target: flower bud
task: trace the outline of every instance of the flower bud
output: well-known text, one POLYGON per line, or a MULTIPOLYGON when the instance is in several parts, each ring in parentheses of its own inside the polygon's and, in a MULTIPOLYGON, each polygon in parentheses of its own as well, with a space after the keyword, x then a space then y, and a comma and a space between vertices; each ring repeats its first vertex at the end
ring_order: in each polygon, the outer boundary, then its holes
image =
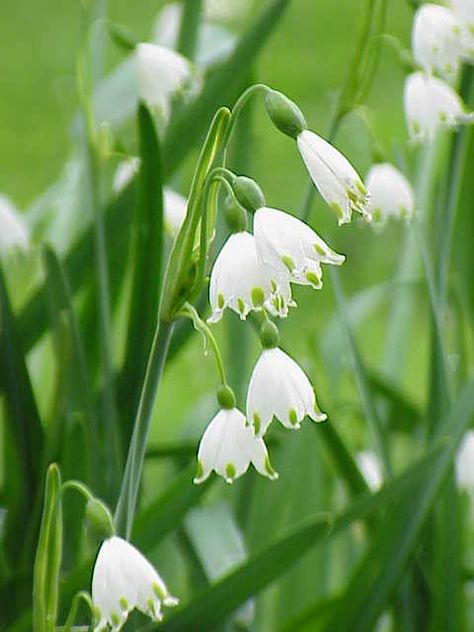
POLYGON ((229 410, 235 408, 236 402, 235 396, 233 390, 229 386, 225 385, 221 385, 217 392, 217 400, 218 404, 221 409, 227 409, 229 410))
POLYGON ((225 199, 224 213, 224 217, 229 230, 233 233, 238 233, 246 230, 247 226, 247 218, 245 209, 241 205, 231 194, 225 199))
POLYGON ((272 322, 266 319, 263 323, 260 329, 260 338, 263 349, 271 349, 277 347, 279 343, 279 332, 277 326, 272 322))
POLYGON ((296 104, 280 92, 272 90, 267 91, 265 99, 265 103, 268 114, 273 123, 281 132, 294 139, 296 139, 301 132, 308 128, 303 114, 296 104))
POLYGON ((237 176, 232 184, 232 187, 237 200, 245 209, 252 213, 265 206, 265 199, 262 191, 258 184, 253 179, 243 176, 237 176))
POLYGON ((86 504, 85 513, 86 519, 91 529, 101 540, 113 536, 115 531, 111 514, 108 508, 102 501, 97 498, 90 498, 86 504))

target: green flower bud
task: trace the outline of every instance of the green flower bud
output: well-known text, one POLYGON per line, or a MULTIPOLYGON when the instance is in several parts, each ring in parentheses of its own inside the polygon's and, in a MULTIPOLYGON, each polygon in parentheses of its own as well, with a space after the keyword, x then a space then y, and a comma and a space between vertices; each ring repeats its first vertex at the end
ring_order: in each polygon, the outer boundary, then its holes
POLYGON ((229 386, 225 385, 221 385, 218 390, 217 395, 217 401, 220 408, 225 409, 231 409, 235 408, 236 403, 236 399, 233 390, 229 386))
POLYGON ((237 200, 233 196, 229 195, 225 200, 224 213, 224 217, 229 230, 234 233, 244 231, 247 227, 247 215, 245 210, 237 200))
POLYGON ((90 498, 86 504, 85 513, 86 519, 93 532, 102 539, 108 538, 114 535, 115 531, 112 517, 110 512, 106 505, 100 500, 96 498, 90 498))
POLYGON ((294 139, 303 131, 308 128, 303 114, 296 104, 279 91, 269 90, 266 95, 265 102, 268 114, 273 123, 281 132, 294 139))
POLYGON ((237 176, 232 184, 233 191, 237 200, 244 208, 253 213, 260 208, 265 207, 265 199, 262 191, 258 184, 253 179, 243 176, 237 176))
POLYGON ((271 349, 277 347, 279 343, 279 332, 277 326, 272 322, 268 320, 265 320, 262 325, 260 329, 260 339, 263 349, 271 349))

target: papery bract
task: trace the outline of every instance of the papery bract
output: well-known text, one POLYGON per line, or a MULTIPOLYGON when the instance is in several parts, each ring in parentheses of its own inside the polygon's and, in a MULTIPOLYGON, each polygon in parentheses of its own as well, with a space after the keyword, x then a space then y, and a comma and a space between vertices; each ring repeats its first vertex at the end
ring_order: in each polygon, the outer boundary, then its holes
POLYGON ((368 211, 372 217, 374 225, 383 225, 390 217, 399 218, 408 218, 413 215, 415 206, 414 192, 410 184, 403 174, 392 165, 388 163, 380 163, 372 166, 367 175, 365 182, 367 188, 370 193, 370 200, 368 211))
POLYGON ((198 470, 194 483, 201 483, 207 479, 213 470, 230 483, 245 473, 251 463, 259 473, 273 480, 279 476, 272 468, 264 441, 259 438, 255 437, 253 430, 247 425, 245 416, 236 408, 221 409, 208 425, 201 439, 198 452, 198 470))
POLYGON ((176 599, 170 595, 162 579, 150 563, 133 545, 119 537, 113 536, 103 542, 94 566, 92 582, 92 600, 99 620, 94 629, 97 632, 108 629, 119 630, 125 623, 131 611, 138 609, 156 621, 162 620, 161 605, 173 606, 178 603, 176 599))
POLYGON ((263 350, 254 368, 249 385, 247 397, 247 417, 257 436, 263 436, 274 415, 285 427, 292 429, 298 429, 305 415, 318 422, 324 420, 328 417, 318 409, 313 388, 308 378, 304 372, 294 360, 279 348, 273 348, 263 350))
POLYGON ((300 220, 285 212, 267 207, 263 207, 256 212, 254 218, 254 230, 257 254, 261 265, 275 286, 279 287, 291 281, 298 284, 309 285, 317 289, 322 288, 322 274, 321 263, 337 265, 344 263, 345 257, 334 252, 310 227, 300 220))
POLYGON ((311 178, 314 184, 327 204, 334 210, 337 216, 339 225, 350 222, 352 211, 360 213, 367 221, 371 220, 366 210, 368 198, 366 189, 359 175, 346 157, 333 146, 315 133, 305 129, 297 137, 298 148, 311 178))

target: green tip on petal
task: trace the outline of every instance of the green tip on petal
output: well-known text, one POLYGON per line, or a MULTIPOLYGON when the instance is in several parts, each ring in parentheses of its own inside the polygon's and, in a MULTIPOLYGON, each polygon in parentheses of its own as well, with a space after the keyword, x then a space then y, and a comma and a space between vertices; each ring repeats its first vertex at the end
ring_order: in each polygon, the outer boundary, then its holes
POLYGON ((292 425, 295 426, 298 424, 298 419, 296 410, 293 407, 289 412, 289 420, 292 425))
POLYGON ((225 300, 223 294, 221 293, 219 293, 217 299, 217 305, 219 309, 223 309, 225 304, 225 300))
POLYGON ((126 612, 128 609, 128 603, 126 598, 125 597, 121 597, 119 601, 119 604, 122 610, 122 611, 126 612))
POLYGON ((204 469, 201 461, 199 459, 197 462, 197 467, 196 474, 194 478, 194 483, 198 484, 198 483, 202 482, 202 480, 204 473, 204 469))
POLYGON ((256 413, 254 413, 253 416, 253 421, 254 431, 256 435, 258 435, 260 431, 261 425, 261 420, 260 416, 256 413))
POLYGON ((230 464, 227 464, 225 472, 226 472, 226 482, 230 484, 233 483, 234 479, 236 475, 236 471, 235 467, 232 463, 228 463, 230 464))
POLYGON ((111 621, 114 626, 117 627, 120 625, 120 619, 119 615, 115 612, 112 612, 110 618, 111 621))
POLYGON ((283 255, 282 254, 281 259, 283 263, 290 273, 292 273, 296 267, 296 265, 293 259, 288 255, 283 255))
POLYGON ((238 309, 241 315, 243 315, 245 312, 245 304, 243 299, 241 298, 239 298, 237 299, 238 309))
POLYGON ((252 304, 256 307, 262 307, 264 303, 265 297, 265 295, 263 289, 259 287, 254 287, 251 291, 251 298, 252 304))
POLYGON ((271 480, 275 480, 278 479, 278 474, 273 468, 270 462, 269 456, 267 455, 265 459, 265 463, 264 464, 265 470, 271 480))
POLYGON ((320 289, 322 287, 322 283, 321 279, 317 277, 317 275, 313 272, 310 271, 306 273, 305 277, 308 282, 316 289, 320 289))

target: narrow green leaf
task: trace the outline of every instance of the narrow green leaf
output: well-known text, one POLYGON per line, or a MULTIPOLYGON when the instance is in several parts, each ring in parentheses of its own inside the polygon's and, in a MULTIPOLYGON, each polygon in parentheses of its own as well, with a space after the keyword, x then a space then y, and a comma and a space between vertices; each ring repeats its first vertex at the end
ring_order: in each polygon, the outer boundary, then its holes
POLYGON ((133 419, 137 408, 140 389, 145 374, 147 354, 150 348, 158 316, 162 270, 163 248, 163 209, 162 168, 159 142, 152 116, 145 104, 140 102, 137 113, 137 123, 139 139, 140 167, 138 174, 136 204, 133 228, 133 240, 130 260, 133 270, 125 358, 120 379, 120 400, 122 441, 125 454, 127 449, 133 429, 133 419))
POLYGON ((51 464, 47 470, 46 479, 43 511, 34 569, 33 592, 33 629, 37 632, 54 632, 55 629, 59 594, 58 589, 61 558, 62 536, 61 489, 61 479, 59 469, 56 464, 51 464))
POLYGON ((43 466, 44 433, 17 330, 17 326, 10 302, 3 274, 0 268, 0 382, 3 388, 6 406, 5 466, 5 490, 8 510, 6 518, 5 537, 5 549, 13 568, 18 568, 19 560, 29 558, 33 553, 29 546, 32 542, 25 543, 26 534, 32 528, 35 532, 38 525, 32 515, 40 490, 43 466))
POLYGON ((465 429, 471 420, 474 409, 474 383, 469 382, 463 389, 442 426, 448 434, 444 440, 446 445, 429 469, 425 470, 399 498, 375 532, 368 550, 345 589, 342 600, 328 625, 326 630, 337 630, 341 632, 362 632, 371 629, 384 609, 390 605, 390 599, 401 578, 404 569, 416 544, 423 525, 438 496, 442 484, 451 466, 455 451, 465 429))

